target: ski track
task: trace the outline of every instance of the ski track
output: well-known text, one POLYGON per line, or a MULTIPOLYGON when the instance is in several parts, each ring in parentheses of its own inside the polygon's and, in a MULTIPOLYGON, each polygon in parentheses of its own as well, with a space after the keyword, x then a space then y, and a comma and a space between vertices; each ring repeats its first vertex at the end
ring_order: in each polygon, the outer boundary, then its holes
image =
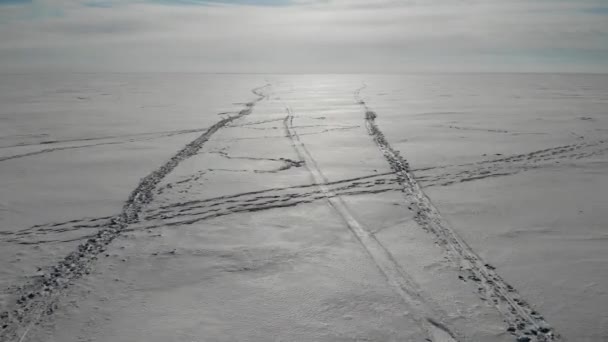
POLYGON ((478 286, 478 292, 481 297, 494 305, 501 314, 508 325, 508 331, 515 335, 518 342, 529 341, 556 341, 560 338, 540 314, 536 311, 518 294, 516 290, 499 276, 493 267, 483 261, 450 226, 423 191, 413 175, 406 160, 400 156, 399 152, 393 149, 376 123, 377 114, 368 107, 365 101, 361 98, 360 93, 366 86, 355 91, 355 99, 361 106, 365 114, 365 122, 370 135, 382 153, 397 177, 402 187, 406 199, 415 213, 415 219, 421 227, 435 236, 439 245, 443 248, 451 260, 458 265, 463 280, 469 280, 475 282, 478 286))
POLYGON ((131 138, 125 140, 106 142, 95 143, 82 145, 68 146, 48 148, 36 151, 2 157, 0 157, 0 162, 15 159, 38 155, 52 152, 75 149, 80 149, 92 147, 130 143, 140 141, 146 141, 178 135, 185 134, 203 132, 209 128, 202 128, 200 129, 180 130, 160 132, 146 133, 118 136, 101 137, 84 139, 73 139, 59 140, 45 141, 37 143, 12 145, 10 146, 2 146, 1 148, 16 148, 26 146, 47 145, 51 145, 63 143, 78 142, 91 141, 106 140, 124 138, 131 138))
POLYGON ((293 125, 294 117, 290 107, 286 106, 287 115, 284 120, 285 131, 290 140, 294 149, 299 157, 304 163, 316 184, 330 205, 342 218, 349 229, 354 235, 387 280, 389 284, 400 296, 408 307, 413 318, 433 342, 456 342, 456 336, 443 322, 442 316, 437 309, 432 307, 422 296, 423 291, 415 283, 401 268, 387 249, 379 242, 375 236, 356 219, 344 201, 327 186, 328 181, 322 172, 309 151, 301 140, 293 125))
MULTIPOLYGON (((13 144, 0 146, 0 149, 22 147, 27 146, 50 145, 65 143, 94 141, 115 139, 144 137, 148 136, 157 137, 162 137, 183 134, 200 132, 205 130, 208 128, 203 128, 199 129, 175 130, 169 131, 147 132, 134 134, 130 134, 107 136, 84 138, 67 139, 45 140, 34 142, 13 144)), ((44 136, 48 136, 48 134, 44 134, 44 136)), ((7 139, 11 137, 3 137, 7 139)))
POLYGON ((102 143, 90 144, 74 146, 61 147, 44 149, 36 151, 20 154, 3 157, 0 157, 0 162, 15 159, 27 157, 42 154, 59 151, 74 149, 80 149, 90 147, 121 144, 126 143, 121 141, 122 142, 112 142, 102 143))
POLYGON ((104 251, 107 245, 123 232, 131 224, 138 222, 142 208, 153 200, 153 191, 163 178, 171 172, 181 162, 197 153, 213 134, 230 123, 251 113, 256 103, 268 97, 262 92, 268 85, 251 90, 258 98, 245 104, 245 108, 235 115, 226 117, 210 127, 202 134, 179 151, 165 163, 141 180, 124 205, 121 214, 111 219, 111 223, 98 231, 94 237, 79 245, 76 251, 71 253, 42 276, 21 288, 11 310, 0 313, 0 341, 22 341, 33 325, 37 323, 44 314, 51 314, 55 309, 55 300, 70 283, 88 273, 98 254, 104 251))
POLYGON ((608 149, 608 141, 602 140, 597 140, 553 147, 526 153, 518 154, 499 158, 483 160, 478 162, 474 162, 454 165, 445 165, 411 170, 414 172, 469 166, 478 166, 487 164, 491 164, 520 163, 524 164, 528 162, 532 163, 536 162, 549 161, 557 159, 576 160, 588 157, 596 156, 605 154, 608 149))
POLYGON ((459 130, 473 131, 477 131, 493 133, 510 133, 510 132, 506 130, 496 129, 485 128, 471 127, 467 127, 451 125, 438 125, 435 127, 444 127, 459 130))
POLYGON ((486 160, 474 163, 418 169, 411 171, 416 175, 416 179, 425 187, 442 186, 492 177, 504 176, 541 168, 552 167, 561 164, 571 164, 576 161, 581 159, 604 155, 608 152, 608 141, 596 141, 555 147, 506 157, 497 159, 486 160))

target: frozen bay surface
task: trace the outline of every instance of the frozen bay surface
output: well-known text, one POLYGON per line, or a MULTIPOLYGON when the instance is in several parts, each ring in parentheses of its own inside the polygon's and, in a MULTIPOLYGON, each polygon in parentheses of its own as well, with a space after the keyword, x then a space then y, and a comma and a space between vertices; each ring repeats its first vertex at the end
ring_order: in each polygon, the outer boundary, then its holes
MULTIPOLYGON (((222 120, 228 120, 158 180, 134 222, 128 222, 95 261, 83 263, 87 272, 71 277, 67 289, 53 290, 54 313, 37 317, 10 315, 6 329, 14 335, 34 340, 77 341, 82 340, 125 341, 260 340, 421 340, 510 341, 522 336, 540 340, 546 336, 579 341, 601 341, 608 338, 608 234, 607 228, 608 188, 608 76, 600 75, 504 74, 335 75, 220 75, 158 74, 47 74, 5 75, 0 82, 0 284, 2 309, 11 312, 30 283, 33 287, 70 253, 113 222, 142 179, 162 167, 185 146, 222 120), (463 265, 471 254, 481 262, 463 265), (406 171, 394 162, 401 160, 410 164, 406 171)), ((52 301, 34 299, 37 310, 52 301)))

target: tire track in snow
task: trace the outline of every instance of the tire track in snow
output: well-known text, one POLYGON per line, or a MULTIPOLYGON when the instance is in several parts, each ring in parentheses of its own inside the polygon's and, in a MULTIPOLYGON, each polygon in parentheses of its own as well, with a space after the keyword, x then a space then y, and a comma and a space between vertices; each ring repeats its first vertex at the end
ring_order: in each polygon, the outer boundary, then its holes
POLYGON ((0 314, 0 341, 23 341, 32 326, 37 323, 44 314, 51 314, 55 309, 55 300, 73 281, 90 272, 90 267, 105 248, 131 224, 139 221, 140 212, 153 198, 153 191, 163 178, 179 165, 183 161, 196 154, 214 133, 234 121, 251 113, 256 103, 267 97, 263 92, 267 85, 251 90, 258 98, 245 104, 245 108, 235 115, 226 117, 210 127, 202 134, 179 151, 164 164, 142 179, 126 201, 120 214, 111 220, 111 224, 99 230, 95 236, 78 246, 77 250, 71 253, 37 280, 24 286, 19 292, 18 298, 13 304, 13 308, 0 314))
POLYGON ((318 166, 316 162, 293 128, 293 121, 294 117, 291 109, 287 106, 287 115, 284 120, 284 127, 287 135, 291 141, 293 147, 300 159, 309 171, 315 183, 334 210, 341 216, 351 232, 352 232, 385 277, 387 281, 400 296, 411 310, 412 317, 420 326, 433 342, 456 342, 455 334, 448 329, 446 325, 442 322, 441 315, 433 309, 429 305, 421 296, 422 290, 404 272, 387 249, 380 243, 374 235, 364 228, 360 222, 355 218, 342 199, 334 194, 327 186, 328 181, 318 166))
POLYGON ((421 189, 413 175, 406 160, 400 156, 399 152, 391 147, 384 135, 375 122, 377 114, 368 107, 364 100, 360 97, 360 93, 364 86, 355 92, 355 98, 365 111, 365 122, 369 133, 394 172, 412 209, 416 213, 415 218, 418 224, 427 231, 435 235, 440 245, 447 253, 450 259, 458 265, 463 276, 477 284, 480 295, 488 297, 502 315, 508 325, 507 330, 515 336, 518 342, 526 342, 537 341, 542 342, 559 340, 559 337, 541 315, 536 311, 518 294, 516 290, 499 276, 493 267, 483 261, 449 225, 439 212, 432 202, 421 189))

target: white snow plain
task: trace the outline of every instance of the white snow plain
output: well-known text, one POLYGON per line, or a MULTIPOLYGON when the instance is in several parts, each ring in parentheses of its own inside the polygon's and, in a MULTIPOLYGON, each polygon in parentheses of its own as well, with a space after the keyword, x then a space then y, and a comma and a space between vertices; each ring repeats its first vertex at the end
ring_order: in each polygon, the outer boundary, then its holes
POLYGON ((0 79, 0 312, 9 311, 4 336, 29 341, 324 341, 347 340, 400 341, 486 341, 541 340, 602 341, 608 339, 608 157, 608 75, 544 74, 289 75, 139 74, 12 74, 0 79), (66 277, 66 285, 33 299, 44 314, 12 313, 27 301, 27 289, 57 272, 55 266, 118 216, 139 182, 218 121, 230 119, 158 182, 133 223, 129 222, 93 262, 87 262, 81 275, 66 277), (403 175, 393 161, 397 150, 410 167, 403 175), (383 133, 383 140, 373 134, 373 126, 383 133), (452 233, 465 244, 453 244, 452 233), (406 179, 411 175, 421 190, 406 179), (466 260, 470 250, 477 261, 466 260))

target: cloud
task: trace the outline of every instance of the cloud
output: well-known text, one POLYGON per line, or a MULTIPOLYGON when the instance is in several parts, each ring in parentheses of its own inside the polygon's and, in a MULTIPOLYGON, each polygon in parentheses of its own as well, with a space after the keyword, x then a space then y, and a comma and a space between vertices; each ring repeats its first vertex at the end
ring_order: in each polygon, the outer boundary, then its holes
POLYGON ((23 4, 27 4, 32 3, 32 0, 0 0, 0 6, 3 5, 8 5, 23 4))
POLYGON ((151 0, 81 2, 76 0, 39 0, 28 4, 11 4, 12 18, 0 18, 0 70, 60 69, 66 70, 247 72, 393 72, 426 70, 439 71, 608 71, 608 23, 600 12, 601 1, 517 0, 507 2, 495 0, 428 0, 424 1, 358 0, 231 1, 151 0))
POLYGON ((240 5, 263 6, 286 6, 294 3, 290 0, 149 0, 150 2, 154 2, 169 5, 201 5, 224 4, 240 5))

